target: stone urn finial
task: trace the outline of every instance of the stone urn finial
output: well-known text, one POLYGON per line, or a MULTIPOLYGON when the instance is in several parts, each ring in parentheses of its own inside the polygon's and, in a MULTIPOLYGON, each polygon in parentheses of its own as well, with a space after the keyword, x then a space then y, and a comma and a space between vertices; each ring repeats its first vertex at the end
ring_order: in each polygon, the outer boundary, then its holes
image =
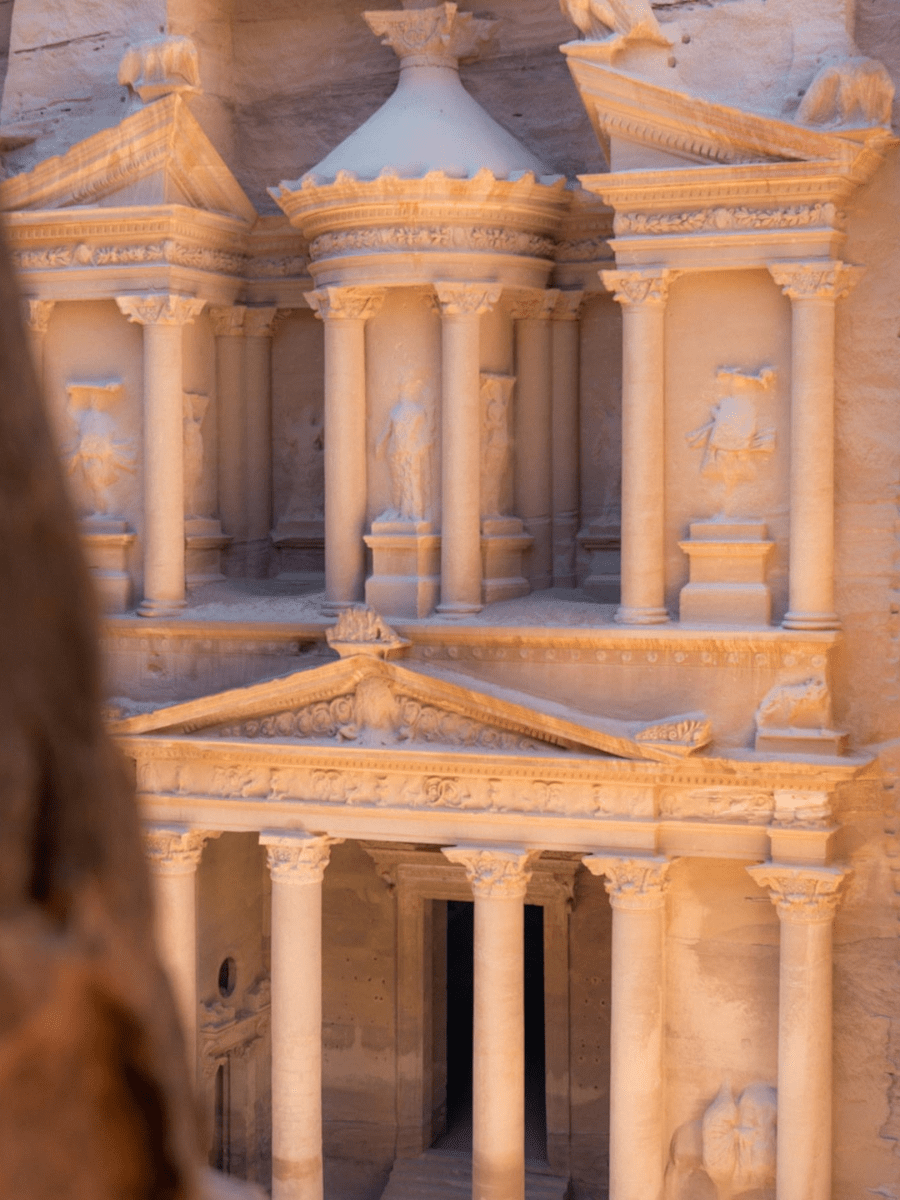
POLYGON ((356 604, 342 611, 335 626, 326 630, 326 638, 329 645, 341 658, 363 655, 385 659, 400 656, 410 644, 408 640, 399 636, 376 611, 363 604, 356 604))

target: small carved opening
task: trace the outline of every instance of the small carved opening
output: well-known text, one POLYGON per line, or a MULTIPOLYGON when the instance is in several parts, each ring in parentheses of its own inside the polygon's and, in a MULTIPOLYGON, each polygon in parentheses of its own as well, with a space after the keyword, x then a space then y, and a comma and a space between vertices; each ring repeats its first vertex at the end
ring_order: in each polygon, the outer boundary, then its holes
POLYGON ((218 988, 220 995, 224 998, 230 997, 235 990, 237 974, 236 962, 233 957, 229 956, 224 959, 220 965, 218 973, 218 988))

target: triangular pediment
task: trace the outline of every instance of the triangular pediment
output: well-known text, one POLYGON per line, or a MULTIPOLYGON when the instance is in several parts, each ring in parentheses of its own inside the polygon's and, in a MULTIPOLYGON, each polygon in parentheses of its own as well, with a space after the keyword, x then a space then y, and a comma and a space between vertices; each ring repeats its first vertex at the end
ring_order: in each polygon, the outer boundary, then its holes
POLYGON ((710 742, 710 724, 701 713, 641 723, 594 716, 565 706, 435 668, 412 667, 357 653, 339 661, 264 682, 112 721, 113 734, 218 739, 243 742, 309 743, 420 750, 430 746, 472 751, 525 754, 546 751, 599 752, 627 759, 663 761, 693 753, 710 742))
POLYGON ((117 208, 177 204, 254 222, 258 214, 247 196, 181 97, 172 94, 123 119, 118 125, 90 136, 62 155, 46 159, 28 171, 0 183, 0 211, 53 210, 85 205, 117 208))

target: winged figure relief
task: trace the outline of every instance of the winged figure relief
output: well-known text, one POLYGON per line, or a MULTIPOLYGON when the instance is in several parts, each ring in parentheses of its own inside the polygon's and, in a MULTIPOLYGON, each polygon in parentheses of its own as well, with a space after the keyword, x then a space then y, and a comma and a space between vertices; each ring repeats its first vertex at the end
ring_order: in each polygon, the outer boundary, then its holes
POLYGON ((585 39, 596 40, 613 35, 668 45, 652 9, 650 0, 560 0, 562 12, 578 29, 585 39))

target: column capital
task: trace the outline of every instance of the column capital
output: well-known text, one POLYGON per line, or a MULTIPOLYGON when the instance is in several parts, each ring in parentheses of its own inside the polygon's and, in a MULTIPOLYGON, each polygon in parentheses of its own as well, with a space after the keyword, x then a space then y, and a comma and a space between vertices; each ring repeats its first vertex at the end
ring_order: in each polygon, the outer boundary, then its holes
POLYGON ((663 905, 669 882, 667 876, 672 861, 662 857, 628 857, 598 853, 583 857, 582 861, 592 874, 605 877, 604 884, 613 908, 628 910, 644 910, 658 908, 663 905))
POLYGON ((516 320, 546 320, 550 318, 558 302, 560 295, 559 289, 517 289, 514 295, 511 311, 511 316, 516 320))
POLYGON ((667 300, 669 286, 681 272, 668 268, 651 268, 635 270, 602 270, 598 273, 604 285, 618 303, 627 306, 664 306, 667 300))
POLYGON ((200 830, 181 825, 153 825, 144 827, 143 833, 146 855, 150 862, 153 873, 160 875, 177 875, 193 873, 199 864, 206 841, 220 836, 220 832, 200 830))
POLYGON ((340 844, 344 839, 321 835, 310 834, 299 831, 274 831, 260 832, 260 844, 266 847, 269 870, 273 880, 300 885, 321 882, 328 864, 332 845, 340 844))
POLYGON ((444 847, 442 853, 450 862, 464 867, 476 898, 524 898, 527 886, 531 876, 531 865, 541 852, 517 847, 502 848, 469 846, 444 847))
POLYGON ((215 337, 241 337, 244 332, 244 319, 248 308, 244 305, 235 305, 233 306, 212 306, 209 311, 212 320, 215 337))
POLYGON ((33 298, 23 298, 21 304, 23 320, 31 333, 42 335, 47 334, 50 318, 56 302, 52 300, 45 300, 33 298))
POLYGON ((385 295, 385 288, 352 286, 344 287, 329 286, 305 293, 305 297, 319 319, 366 320, 375 315, 382 305, 385 295))
POLYGON ((498 283, 484 282, 447 282, 435 282, 434 287, 438 302, 443 316, 479 316, 488 312, 497 304, 502 293, 502 285, 498 283))
POLYGON ((759 886, 766 888, 781 920, 805 924, 818 924, 832 921, 840 900, 844 883, 852 873, 850 869, 839 866, 829 867, 808 867, 767 862, 746 868, 749 874, 759 886))
POLYGON ((555 303, 550 317, 556 321, 578 321, 585 294, 583 290, 557 290, 555 303))
POLYGON ((199 298, 177 294, 151 294, 153 295, 117 296, 116 302, 120 310, 131 322, 146 325, 182 326, 193 322, 206 305, 206 301, 199 298))
POLYGON ((838 260, 811 260, 813 261, 770 264, 769 270, 775 282, 791 300, 837 300, 849 294, 863 273, 864 268, 846 264, 838 260))
POLYGON ((273 337, 278 319, 279 313, 278 307, 273 306, 265 307, 247 307, 244 315, 243 330, 246 337, 273 337))

